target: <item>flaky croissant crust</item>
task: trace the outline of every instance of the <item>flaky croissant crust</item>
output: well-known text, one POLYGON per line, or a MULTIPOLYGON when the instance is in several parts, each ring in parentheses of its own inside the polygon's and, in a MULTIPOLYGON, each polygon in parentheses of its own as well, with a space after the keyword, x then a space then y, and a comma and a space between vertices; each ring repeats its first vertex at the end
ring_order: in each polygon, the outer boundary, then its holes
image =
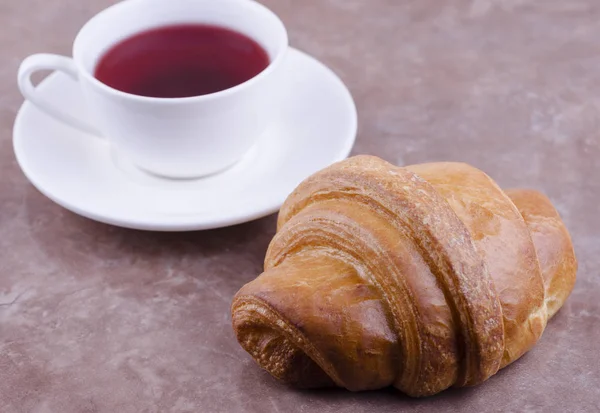
POLYGON ((342 161, 308 178, 289 196, 279 214, 278 231, 268 249, 264 273, 237 292, 232 305, 233 328, 240 343, 262 367, 279 379, 300 387, 340 386, 354 391, 393 386, 412 396, 429 396, 452 386, 478 385, 529 350, 539 340, 548 319, 558 311, 573 288, 577 265, 571 241, 559 215, 546 197, 530 189, 503 191, 484 172, 462 163, 437 163, 398 167, 372 156, 359 156, 342 161))

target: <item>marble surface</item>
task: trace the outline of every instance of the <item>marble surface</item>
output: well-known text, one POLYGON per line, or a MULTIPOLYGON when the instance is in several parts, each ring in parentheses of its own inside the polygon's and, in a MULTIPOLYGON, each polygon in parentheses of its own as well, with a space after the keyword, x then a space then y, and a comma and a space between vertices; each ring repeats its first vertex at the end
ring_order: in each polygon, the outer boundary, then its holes
POLYGON ((112 1, 90 0, 0 1, 0 276, 0 409, 3 413, 216 412, 382 412, 600 411, 600 274, 600 137, 600 4, 595 0, 405 0, 264 0, 288 25, 293 45, 322 59, 348 83, 359 108, 360 134, 353 153, 375 154, 400 165, 435 160, 465 160, 485 170, 503 186, 530 186, 549 194, 571 231, 580 265, 576 288, 560 313, 552 320, 538 345, 525 357, 477 388, 449 391, 428 399, 410 399, 392 390, 356 394, 344 391, 297 391, 281 385, 257 367, 235 341, 230 324, 229 306, 233 293, 261 271, 264 252, 275 230, 275 216, 223 230, 182 234, 165 234, 130 231, 96 223, 65 211, 37 192, 22 175, 12 154, 11 129, 21 99, 14 82, 19 61, 31 53, 43 51, 67 54, 76 31, 88 18, 112 1))

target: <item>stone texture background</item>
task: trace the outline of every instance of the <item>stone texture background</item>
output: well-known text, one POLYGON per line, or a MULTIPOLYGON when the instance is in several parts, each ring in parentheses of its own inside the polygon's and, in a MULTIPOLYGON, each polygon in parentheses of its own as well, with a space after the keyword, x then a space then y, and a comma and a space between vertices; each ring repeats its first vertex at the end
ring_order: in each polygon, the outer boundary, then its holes
POLYGON ((373 154, 399 164, 439 160, 462 160, 484 169, 503 186, 530 186, 544 191, 555 202, 572 234, 580 264, 576 289, 532 352, 478 388, 448 391, 430 399, 412 400, 392 390, 355 394, 344 391, 298 391, 286 388, 258 369, 236 343, 230 327, 229 304, 234 291, 261 272, 263 255, 275 229, 275 217, 221 230, 182 234, 164 234, 130 231, 96 223, 67 212, 38 193, 21 174, 12 152, 12 122, 22 101, 15 83, 17 66, 26 55, 41 51, 67 54, 78 27, 112 0, 0 1, 0 276, 0 411, 5 413, 214 412, 368 412, 591 411, 600 411, 600 296, 600 137, 600 4, 595 0, 264 0, 288 25, 292 44, 329 64, 350 87, 359 108, 360 133, 354 152, 373 154))

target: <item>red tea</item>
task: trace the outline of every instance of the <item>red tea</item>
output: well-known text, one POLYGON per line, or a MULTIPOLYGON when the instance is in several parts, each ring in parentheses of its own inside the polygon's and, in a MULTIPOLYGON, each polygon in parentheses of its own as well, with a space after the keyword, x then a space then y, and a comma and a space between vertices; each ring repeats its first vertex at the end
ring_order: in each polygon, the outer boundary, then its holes
POLYGON ((221 91, 238 85, 256 76, 268 66, 270 61, 266 51, 254 40, 238 32, 222 27, 210 25, 188 24, 162 27, 139 33, 116 44, 104 54, 96 66, 95 77, 107 85, 120 91, 141 96, 163 98, 178 98, 205 95, 221 91))

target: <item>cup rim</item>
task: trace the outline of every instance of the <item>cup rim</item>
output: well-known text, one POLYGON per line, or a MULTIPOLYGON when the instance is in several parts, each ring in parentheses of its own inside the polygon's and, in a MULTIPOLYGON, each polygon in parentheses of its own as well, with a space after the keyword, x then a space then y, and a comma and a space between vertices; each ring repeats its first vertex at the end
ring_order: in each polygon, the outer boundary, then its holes
MULTIPOLYGON (((85 67, 78 57, 76 51, 82 34, 88 25, 94 21, 101 18, 106 13, 127 3, 139 1, 141 0, 127 0, 115 4, 101 11, 88 20, 80 30, 74 40, 72 53, 74 62, 77 67, 79 74, 96 87, 116 97, 122 98, 138 102, 173 105, 174 104, 202 102, 229 96, 249 87, 265 78, 269 75, 280 65, 284 58, 289 47, 289 42, 287 30, 281 19, 271 10, 265 6, 253 0, 229 0, 229 4, 239 2, 249 4, 267 14, 270 18, 274 19, 282 34, 277 42, 277 54, 265 69, 250 79, 237 85, 221 91, 203 95, 177 98, 166 98, 142 96, 121 91, 105 84, 99 80, 85 67)), ((217 3, 226 4, 224 0, 217 3)))

